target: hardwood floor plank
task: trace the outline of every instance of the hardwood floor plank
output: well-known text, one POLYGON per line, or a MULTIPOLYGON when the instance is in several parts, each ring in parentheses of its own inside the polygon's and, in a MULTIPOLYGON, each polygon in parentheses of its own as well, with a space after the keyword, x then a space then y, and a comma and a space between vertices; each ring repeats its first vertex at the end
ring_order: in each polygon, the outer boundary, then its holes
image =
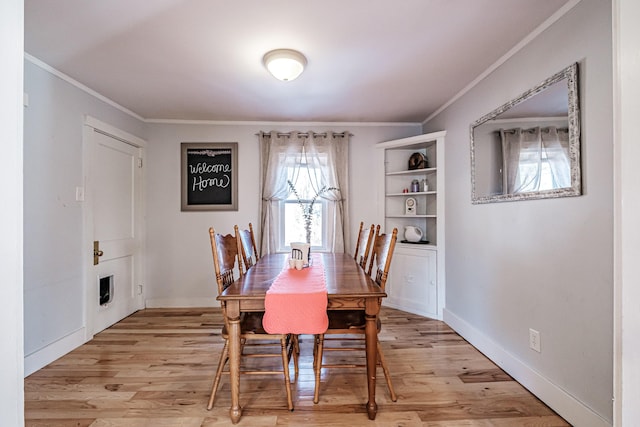
POLYGON ((556 416, 544 416, 542 417, 527 417, 507 418, 495 419, 473 420, 465 420, 443 421, 427 422, 422 424, 423 427, 571 427, 568 423, 556 416))
MULTIPOLYGON (((383 307, 381 313, 383 328, 380 337, 398 396, 398 402, 391 402, 379 369, 377 391, 378 414, 375 421, 369 421, 366 415, 367 388, 364 369, 326 370, 322 372, 320 402, 313 404, 314 375, 312 369, 313 336, 301 336, 300 375, 292 387, 295 409, 292 413, 286 409, 286 397, 282 380, 272 376, 242 376, 240 398, 244 413, 239 425, 256 426, 396 426, 459 427, 514 426, 567 427, 566 422, 442 322, 383 307)), ((229 426, 230 388, 227 376, 223 377, 214 408, 207 412, 206 406, 214 373, 223 344, 220 332, 223 322, 220 310, 210 308, 190 309, 149 309, 138 312, 99 334, 92 340, 25 379, 25 425, 29 427, 104 427, 229 426)), ((278 367, 278 360, 258 358, 247 363, 278 367)), ((325 357, 364 358, 354 353, 340 355, 327 352, 325 357)))
POLYGON ((31 420, 25 424, 31 427, 91 427, 96 420, 92 418, 86 419, 72 418, 70 419, 42 420, 31 420))
POLYGON ((128 418, 124 419, 116 418, 106 418, 95 421, 90 427, 177 427, 199 427, 203 425, 203 418, 185 417, 178 417, 176 418, 128 418))

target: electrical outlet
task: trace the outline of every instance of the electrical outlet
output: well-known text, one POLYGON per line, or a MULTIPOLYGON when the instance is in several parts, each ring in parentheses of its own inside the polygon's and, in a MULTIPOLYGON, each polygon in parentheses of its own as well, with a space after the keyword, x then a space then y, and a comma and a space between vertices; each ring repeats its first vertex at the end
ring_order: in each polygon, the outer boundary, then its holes
POLYGON ((541 352, 540 333, 539 331, 530 328, 529 331, 529 346, 531 349, 540 353, 541 352))

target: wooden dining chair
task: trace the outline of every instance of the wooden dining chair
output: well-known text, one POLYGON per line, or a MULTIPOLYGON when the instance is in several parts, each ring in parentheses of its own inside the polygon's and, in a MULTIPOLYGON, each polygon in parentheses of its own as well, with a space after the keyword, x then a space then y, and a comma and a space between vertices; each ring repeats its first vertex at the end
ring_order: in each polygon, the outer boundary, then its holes
MULTIPOLYGON (((315 335, 314 354, 314 369, 315 379, 314 402, 318 404, 321 372, 322 368, 347 368, 363 367, 367 365, 352 363, 325 363, 323 359, 325 351, 332 352, 360 352, 364 355, 365 325, 365 315, 364 311, 347 310, 337 311, 328 310, 329 324, 327 331, 323 334, 315 335), (326 341, 343 341, 342 345, 332 346, 325 346, 326 341)), ((367 272, 384 291, 397 238, 397 231, 395 227, 391 234, 379 234, 379 229, 376 233, 373 244, 371 258, 367 272)), ((397 398, 391 379, 388 367, 378 338, 376 342, 377 360, 377 366, 382 367, 391 398, 395 402, 397 398)), ((381 329, 381 322, 378 316, 377 327, 379 333, 381 329)))
MULTIPOLYGON (((236 224, 234 228, 235 233, 238 237, 239 247, 239 252, 244 262, 245 271, 247 271, 259 260, 257 249, 252 223, 248 224, 249 229, 240 229, 236 224)), ((292 334, 290 339, 294 361, 294 377, 296 381, 299 374, 298 363, 298 359, 300 352, 298 335, 292 334)))
POLYGON ((360 222, 357 241, 355 249, 354 258, 359 265, 364 269, 366 267, 372 242, 375 234, 377 234, 379 230, 380 226, 378 225, 374 235, 374 227, 373 223, 368 229, 364 229, 364 222, 360 222))
MULTIPOLYGON (((287 334, 269 334, 262 328, 262 318, 264 313, 244 313, 240 321, 241 359, 249 358, 280 357, 282 361, 282 369, 276 370, 257 370, 241 369, 240 374, 272 374, 283 375, 287 399, 287 406, 289 410, 293 410, 293 403, 290 383, 289 368, 289 362, 293 351, 295 363, 297 372, 297 356, 293 350, 291 335, 287 334), (270 352, 261 348, 265 347, 279 345, 279 352, 270 352), (257 346, 259 350, 249 353, 245 353, 245 348, 250 345, 257 346)), ((213 227, 209 229, 218 294, 220 294, 235 281, 234 268, 238 269, 240 277, 244 274, 240 253, 242 249, 240 238, 236 235, 223 235, 216 233, 213 227)), ((229 339, 228 332, 229 328, 225 304, 221 304, 222 312, 225 321, 221 334, 225 341, 216 372, 207 408, 209 410, 213 407, 216 393, 223 373, 230 373, 223 368, 228 365, 229 357, 229 339)))
POLYGON ((241 247, 241 253, 242 259, 244 263, 245 270, 249 270, 259 259, 258 254, 252 223, 248 224, 249 229, 239 229, 236 224, 235 229, 236 235, 240 237, 241 247))

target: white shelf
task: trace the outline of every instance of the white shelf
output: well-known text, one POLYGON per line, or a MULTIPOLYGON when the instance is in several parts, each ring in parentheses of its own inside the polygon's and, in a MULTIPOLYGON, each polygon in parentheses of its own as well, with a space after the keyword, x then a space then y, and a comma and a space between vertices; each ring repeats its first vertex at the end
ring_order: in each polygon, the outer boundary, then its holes
POLYGON ((403 196, 410 197, 408 196, 421 195, 436 195, 438 191, 430 191, 426 192, 419 192, 399 193, 389 193, 385 195, 388 197, 403 196))
POLYGON ((435 173, 438 169, 434 167, 435 168, 426 168, 410 170, 405 170, 389 172, 386 173, 387 176, 406 175, 410 175, 430 173, 435 173))
POLYGON ((437 218, 437 215, 425 214, 406 214, 396 215, 390 214, 385 217, 390 218, 437 218))
POLYGON ((412 250, 430 250, 432 251, 437 249, 438 248, 434 245, 430 243, 426 244, 426 243, 417 244, 413 243, 402 242, 401 240, 398 240, 396 244, 397 245, 402 245, 402 246, 412 250))

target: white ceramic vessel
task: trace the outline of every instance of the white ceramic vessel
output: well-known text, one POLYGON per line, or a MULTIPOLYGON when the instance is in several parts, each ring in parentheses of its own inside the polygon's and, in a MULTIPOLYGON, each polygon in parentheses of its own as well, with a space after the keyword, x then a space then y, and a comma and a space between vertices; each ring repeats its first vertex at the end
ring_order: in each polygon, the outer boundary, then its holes
POLYGON ((404 234, 405 240, 409 241, 410 242, 419 242, 422 238, 423 234, 422 230, 418 227, 412 226, 405 226, 404 234))

